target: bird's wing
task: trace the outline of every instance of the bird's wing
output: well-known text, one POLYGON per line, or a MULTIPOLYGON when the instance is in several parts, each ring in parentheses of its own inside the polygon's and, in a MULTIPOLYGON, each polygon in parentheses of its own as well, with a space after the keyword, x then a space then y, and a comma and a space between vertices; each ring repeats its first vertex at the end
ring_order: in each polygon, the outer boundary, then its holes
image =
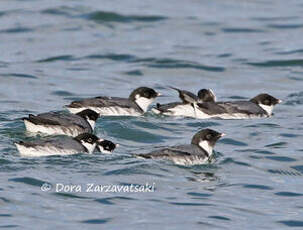
POLYGON ((181 90, 177 88, 173 87, 170 87, 170 88, 175 90, 178 91, 180 99, 185 103, 197 103, 199 99, 196 95, 191 92, 185 90, 181 90))
POLYGON ((132 106, 133 106, 131 101, 130 100, 126 98, 110 97, 104 97, 100 96, 100 97, 91 98, 73 102, 69 105, 67 107, 73 108, 92 107, 111 107, 116 106, 128 108, 132 106))
POLYGON ((145 158, 153 158, 151 159, 161 158, 165 159, 175 157, 186 157, 194 155, 202 156, 206 153, 200 148, 194 145, 182 145, 180 146, 169 147, 154 151, 151 152, 146 154, 137 154, 137 156, 145 158))
POLYGON ((50 116, 52 115, 47 116, 43 117, 45 116, 40 116, 38 115, 36 116, 32 114, 30 114, 28 118, 24 118, 24 120, 27 120, 31 122, 36 125, 62 125, 62 124, 58 119, 54 119, 54 118, 50 116))
POLYGON ((179 105, 185 104, 181 102, 171 102, 173 103, 163 104, 157 103, 156 105, 156 109, 160 111, 161 112, 166 112, 170 110, 168 109, 171 109, 179 105))
POLYGON ((231 114, 233 113, 237 113, 256 114, 263 114, 264 112, 262 108, 254 103, 247 101, 238 101, 234 102, 218 102, 217 105, 224 109, 227 113, 231 114))

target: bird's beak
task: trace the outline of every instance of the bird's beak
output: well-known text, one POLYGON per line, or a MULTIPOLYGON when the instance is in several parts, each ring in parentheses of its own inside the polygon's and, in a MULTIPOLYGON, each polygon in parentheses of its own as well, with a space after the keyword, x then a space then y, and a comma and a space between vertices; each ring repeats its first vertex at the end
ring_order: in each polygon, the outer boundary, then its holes
POLYGON ((100 143, 105 140, 100 138, 98 139, 98 143, 100 143))
POLYGON ((222 137, 227 135, 225 133, 221 133, 219 136, 222 137))
POLYGON ((283 101, 279 99, 278 100, 278 104, 282 103, 283 101))
POLYGON ((161 93, 157 93, 157 97, 161 96, 162 94, 161 93))
POLYGON ((119 144, 115 144, 115 146, 116 148, 120 146, 119 144))

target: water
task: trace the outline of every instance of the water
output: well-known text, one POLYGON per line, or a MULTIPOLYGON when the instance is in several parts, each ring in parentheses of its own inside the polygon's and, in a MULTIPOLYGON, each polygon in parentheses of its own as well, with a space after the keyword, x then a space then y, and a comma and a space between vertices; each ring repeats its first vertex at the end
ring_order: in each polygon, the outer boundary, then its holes
POLYGON ((141 1, 137 0, 119 1, 90 1, 2 0, 0 6, 0 104, 0 171, 0 227, 15 229, 52 229, 57 226, 66 229, 99 229, 103 227, 110 229, 160 229, 283 229, 303 227, 302 202, 303 171, 302 152, 302 110, 303 96, 302 86, 303 61, 302 20, 303 6, 302 1, 217 1, 141 1), (264 91, 284 101, 274 109, 275 116, 269 119, 245 120, 204 120, 163 118, 150 114, 137 118, 103 118, 98 121, 96 134, 121 144, 114 155, 83 155, 46 157, 30 159, 20 157, 12 142, 33 139, 24 132, 24 126, 20 119, 27 114, 58 110, 75 99, 101 95, 128 96, 131 90, 143 85, 152 87, 165 95, 158 102, 169 102, 177 99, 176 92, 165 87, 174 86, 197 92, 201 88, 213 88, 219 100, 248 99, 264 91), (176 166, 171 163, 139 160, 131 157, 131 153, 148 152, 159 146, 188 143, 195 132, 204 127, 210 127, 228 135, 216 144, 217 161, 211 165, 187 167, 176 166), (143 193, 84 192, 87 183, 99 185, 136 185, 155 184, 155 191, 143 193), (39 188, 45 183, 83 186, 81 192, 56 192, 54 187, 48 192, 44 192, 39 188))

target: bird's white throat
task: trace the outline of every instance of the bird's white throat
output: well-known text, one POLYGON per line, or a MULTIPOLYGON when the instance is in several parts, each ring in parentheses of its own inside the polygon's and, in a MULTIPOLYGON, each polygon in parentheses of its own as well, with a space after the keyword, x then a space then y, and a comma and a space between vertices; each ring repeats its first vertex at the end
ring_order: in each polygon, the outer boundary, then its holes
POLYGON ((146 112, 149 106, 154 100, 155 99, 150 99, 143 97, 139 95, 136 95, 135 98, 135 103, 145 112, 146 112))
POLYGON ((93 153, 94 150, 96 146, 96 143, 91 144, 87 142, 83 141, 81 141, 81 144, 87 149, 89 154, 93 153))
POLYGON ((272 115, 273 109, 274 106, 272 105, 270 106, 262 104, 259 104, 260 107, 267 112, 268 115, 272 115))
POLYGON ((213 148, 209 143, 208 141, 204 140, 199 142, 199 146, 203 149, 208 153, 209 157, 213 154, 213 148))
POLYGON ((87 120, 87 121, 90 125, 92 129, 93 130, 94 130, 96 121, 88 119, 87 120))

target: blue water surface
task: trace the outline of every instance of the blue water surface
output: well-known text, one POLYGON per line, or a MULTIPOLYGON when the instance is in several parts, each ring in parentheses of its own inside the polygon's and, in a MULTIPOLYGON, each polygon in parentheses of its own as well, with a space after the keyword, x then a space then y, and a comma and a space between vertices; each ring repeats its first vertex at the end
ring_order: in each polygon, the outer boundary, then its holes
POLYGON ((4 229, 126 229, 303 229, 303 156, 302 136, 303 120, 303 77, 303 2, 298 0, 239 1, 203 0, 146 0, 109 0, 67 0, 1 0, 0 8, 0 227, 4 229), (102 117, 97 124, 96 134, 121 144, 112 156, 100 154, 27 158, 20 157, 13 143, 17 141, 35 139, 25 132, 21 118, 28 114, 62 110, 63 106, 76 99, 104 95, 127 97, 132 90, 140 86, 152 87, 163 94, 157 101, 163 103, 177 100, 177 94, 167 86, 175 86, 195 92, 202 88, 212 88, 220 100, 249 99, 264 91, 284 101, 276 107, 272 118, 249 120, 198 120, 187 118, 160 117, 149 113, 142 117, 102 117), (131 154, 148 152, 160 146, 188 143, 195 132, 206 127, 228 134, 216 144, 216 163, 190 167, 178 166, 168 162, 134 159, 131 154), (88 184, 107 186, 139 186, 154 185, 154 190, 145 192, 86 191, 88 184), (56 191, 58 184, 65 186, 66 190, 56 191), (70 192, 71 184, 76 187, 70 192))

